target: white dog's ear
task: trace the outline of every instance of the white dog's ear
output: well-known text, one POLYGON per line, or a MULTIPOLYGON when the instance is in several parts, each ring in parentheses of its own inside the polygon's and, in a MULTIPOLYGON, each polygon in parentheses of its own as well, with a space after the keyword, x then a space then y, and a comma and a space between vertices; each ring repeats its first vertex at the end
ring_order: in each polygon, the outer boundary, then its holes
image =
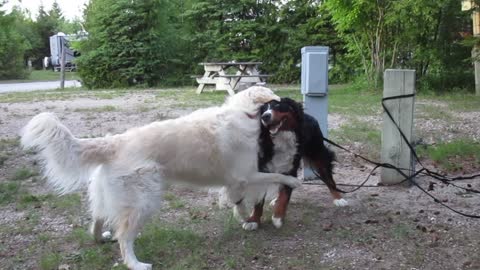
POLYGON ((258 86, 254 86, 247 89, 249 98, 255 102, 253 103, 262 104, 269 102, 273 100, 280 101, 280 97, 274 94, 274 93, 271 89, 264 87, 258 86))

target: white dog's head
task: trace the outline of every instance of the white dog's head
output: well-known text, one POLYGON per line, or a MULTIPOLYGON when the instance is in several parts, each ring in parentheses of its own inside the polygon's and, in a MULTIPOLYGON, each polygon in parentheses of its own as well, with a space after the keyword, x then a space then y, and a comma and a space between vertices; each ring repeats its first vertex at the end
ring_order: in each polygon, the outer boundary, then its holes
POLYGON ((250 114, 255 115, 259 112, 260 107, 264 104, 269 102, 273 100, 280 101, 280 97, 274 94, 272 90, 268 88, 259 86, 252 86, 228 98, 226 102, 225 101, 225 106, 234 107, 239 109, 245 111, 250 114))

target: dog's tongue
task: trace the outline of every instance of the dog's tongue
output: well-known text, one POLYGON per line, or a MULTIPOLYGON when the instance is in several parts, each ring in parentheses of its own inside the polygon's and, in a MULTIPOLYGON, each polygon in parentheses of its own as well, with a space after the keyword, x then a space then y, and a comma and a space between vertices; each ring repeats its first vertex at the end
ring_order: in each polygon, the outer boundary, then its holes
POLYGON ((271 135, 275 135, 278 131, 280 127, 280 125, 278 125, 273 128, 269 129, 269 131, 271 135))
POLYGON ((274 134, 278 133, 279 129, 281 128, 283 124, 283 120, 275 126, 270 128, 269 131, 271 135, 276 135, 274 134))

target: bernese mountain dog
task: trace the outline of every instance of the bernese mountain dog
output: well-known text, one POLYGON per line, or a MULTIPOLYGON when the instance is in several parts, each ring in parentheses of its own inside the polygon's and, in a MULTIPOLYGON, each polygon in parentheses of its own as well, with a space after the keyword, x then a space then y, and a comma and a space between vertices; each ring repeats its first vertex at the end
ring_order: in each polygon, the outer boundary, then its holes
MULTIPOLYGON (((305 166, 309 166, 321 179, 328 186, 336 206, 344 206, 348 204, 337 189, 332 174, 334 155, 324 144, 324 138, 318 123, 313 117, 303 112, 303 108, 301 104, 289 98, 282 98, 280 102, 274 100, 261 106, 261 132, 259 140, 260 147, 258 159, 258 164, 260 172, 280 173, 286 175, 297 177, 302 157, 305 166)), ((245 230, 257 230, 263 211, 263 207, 267 194, 273 187, 276 198, 272 203, 274 203, 272 222, 279 229, 283 224, 293 188, 286 186, 270 185, 263 188, 258 186, 251 192, 246 194, 246 201, 254 208, 251 216, 247 218, 243 224, 245 230)))

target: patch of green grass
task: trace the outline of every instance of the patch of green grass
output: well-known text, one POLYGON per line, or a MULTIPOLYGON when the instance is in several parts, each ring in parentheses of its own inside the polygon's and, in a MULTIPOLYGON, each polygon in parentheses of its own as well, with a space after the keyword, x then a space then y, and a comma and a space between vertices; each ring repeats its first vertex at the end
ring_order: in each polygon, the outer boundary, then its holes
POLYGON ((83 228, 75 228, 68 237, 68 239, 72 240, 73 242, 78 243, 81 245, 88 244, 86 243, 91 243, 94 241, 93 237, 88 231, 83 228))
POLYGON ((225 264, 228 269, 237 269, 237 262, 235 257, 228 257, 226 258, 225 259, 225 264))
POLYGON ((105 112, 109 112, 118 111, 118 108, 114 106, 110 105, 106 105, 106 106, 90 108, 78 108, 73 111, 76 112, 94 112, 98 113, 105 112))
POLYGON ((88 96, 88 92, 81 88, 66 88, 63 90, 41 91, 23 92, 19 92, 7 93, 0 95, 0 103, 9 103, 30 102, 34 101, 55 100, 65 100, 70 99, 75 97, 88 96))
POLYGON ((329 131, 333 141, 338 141, 340 144, 350 142, 357 142, 361 143, 362 148, 362 152, 366 152, 369 157, 373 158, 377 158, 380 156, 381 138, 381 131, 371 123, 364 121, 354 120, 342 125, 340 128, 329 131))
POLYGON ((462 163, 468 160, 471 160, 473 167, 480 167, 480 143, 472 140, 464 139, 460 139, 450 142, 446 143, 442 143, 431 146, 418 148, 418 152, 421 157, 424 157, 432 160, 438 164, 445 169, 450 170, 457 170, 462 169, 462 163))
POLYGON ((37 239, 43 244, 47 243, 51 238, 51 236, 49 234, 45 233, 40 233, 39 235, 38 233, 37 239))
POLYGON ((427 104, 418 104, 421 106, 417 106, 420 111, 421 115, 423 118, 434 119, 441 119, 447 121, 451 121, 455 119, 454 115, 446 108, 440 106, 427 104))
MULTIPOLYGON (((60 72, 55 72, 51 70, 32 70, 29 77, 28 76, 28 81, 59 81, 60 79, 60 72)), ((65 72, 65 80, 76 80, 80 79, 76 72, 65 72)))
POLYGON ((154 107, 144 106, 145 105, 141 105, 137 107, 137 111, 140 112, 146 112, 150 111, 154 109, 154 107))
POLYGON ((47 195, 46 201, 48 205, 52 208, 63 210, 68 210, 77 209, 80 207, 81 203, 81 198, 80 194, 73 193, 75 194, 72 194, 59 196, 55 195, 47 195))
POLYGON ((60 254, 54 252, 50 252, 45 254, 40 258, 39 266, 41 270, 48 270, 57 269, 60 264, 62 260, 62 258, 60 254))
POLYGON ((16 201, 17 195, 19 194, 20 190, 20 183, 16 182, 4 182, 0 183, 0 205, 7 204, 16 201))
POLYGON ((11 178, 11 180, 18 181, 27 179, 38 174, 37 172, 31 169, 24 167, 23 168, 17 169, 14 173, 11 178))
POLYGON ((399 239, 405 239, 409 237, 413 232, 413 231, 410 226, 407 225, 402 223, 396 223, 391 230, 391 232, 394 238, 399 239))
POLYGON ((441 95, 429 94, 425 94, 419 95, 419 99, 423 100, 423 99, 427 100, 443 102, 447 104, 449 109, 459 112, 467 112, 478 111, 480 107, 480 96, 476 96, 473 94, 460 93, 450 92, 451 93, 441 95))
POLYGON ((207 267, 206 262, 203 257, 205 249, 202 237, 189 229, 179 229, 161 226, 154 224, 148 224, 142 234, 136 241, 136 252, 140 261, 144 261, 152 263, 159 269, 200 269, 207 267))
POLYGON ((19 146, 20 142, 21 141, 17 138, 11 138, 7 139, 3 138, 5 139, 0 139, 0 150, 5 149, 9 147, 14 147, 19 146))
POLYGON ((167 193, 164 195, 164 199, 169 202, 169 204, 170 208, 175 209, 180 209, 185 207, 185 202, 184 202, 178 198, 178 197, 171 193, 167 193))

